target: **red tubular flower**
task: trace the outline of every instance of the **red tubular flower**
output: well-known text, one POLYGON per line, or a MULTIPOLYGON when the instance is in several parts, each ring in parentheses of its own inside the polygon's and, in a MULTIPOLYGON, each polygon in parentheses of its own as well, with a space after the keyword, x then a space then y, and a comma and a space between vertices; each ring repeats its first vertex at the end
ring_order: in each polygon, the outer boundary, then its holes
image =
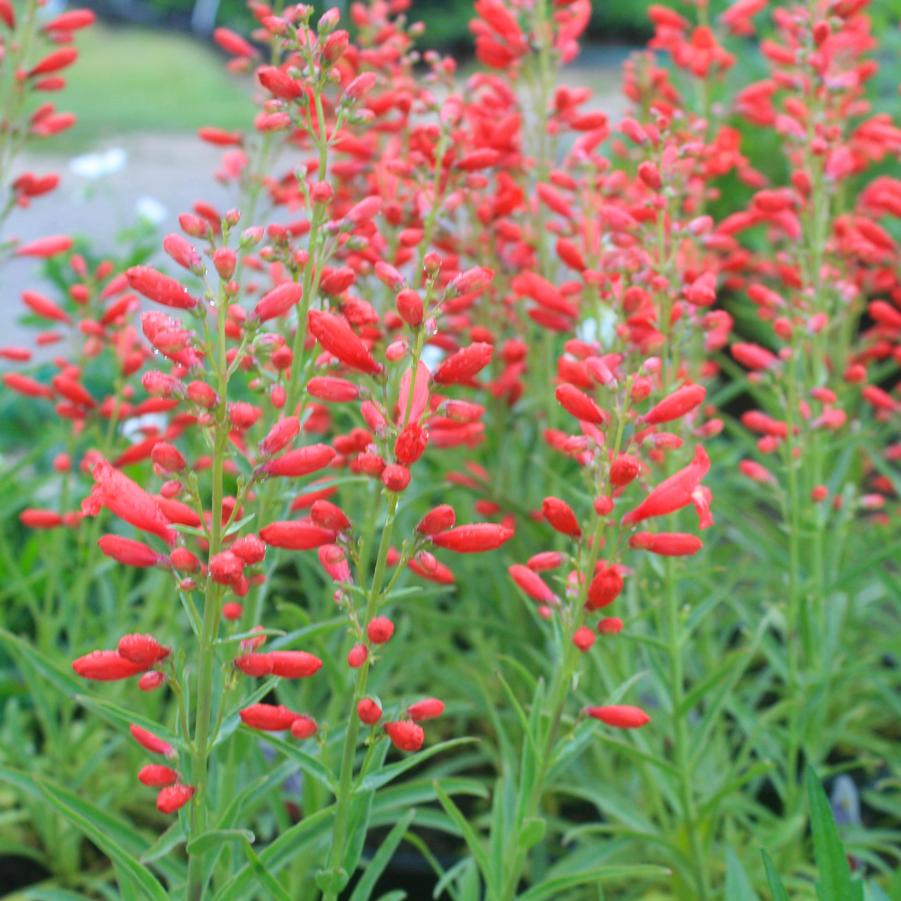
POLYGON ((585 653, 591 648, 595 641, 595 634, 590 628, 583 626, 577 629, 573 635, 572 641, 581 653, 585 653))
POLYGON ((176 280, 159 272, 151 267, 143 266, 136 266, 128 269, 125 273, 131 288, 145 297, 166 307, 181 309, 193 309, 200 302, 194 297, 176 280))
POLYGON ((407 752, 416 752, 423 746, 425 736, 423 728, 408 720, 386 723, 384 728, 394 746, 399 750, 407 752))
POLYGON ((154 690, 164 683, 165 679, 164 673, 154 670, 145 672, 138 680, 138 689, 144 692, 149 692, 154 690))
POLYGON ((347 664, 353 669, 357 669, 363 665, 368 658, 368 647, 364 644, 357 644, 352 647, 347 656, 347 664))
POLYGON ((382 616, 378 616, 371 620, 367 626, 367 636, 370 642, 377 645, 387 643, 393 635, 395 627, 392 621, 386 617, 382 616))
POLYGON ((585 712, 590 716, 616 728, 629 729, 639 728, 650 722, 650 718, 641 708, 627 705, 612 705, 608 706, 594 706, 586 708, 585 712))
POLYGON ((155 753, 163 755, 167 757, 173 757, 175 753, 174 749, 171 745, 148 730, 135 724, 131 724, 129 728, 131 734, 135 741, 151 753, 155 753))
POLYGON ((272 655, 268 653, 248 653, 234 660, 235 666, 245 674, 252 677, 260 677, 272 675, 273 671, 273 664, 272 655))
POLYGON ((692 503, 693 494, 710 468, 710 459, 702 446, 697 446, 692 462, 656 486, 638 506, 626 514, 622 520, 623 524, 635 524, 647 519, 672 513, 692 503))
POLYGON ((129 678, 142 672, 147 667, 134 662, 120 655, 117 651, 105 650, 98 650, 76 659, 72 664, 72 669, 83 678, 95 681, 116 681, 129 678))
POLYGON ((542 513, 547 522, 557 531, 565 535, 576 538, 580 537, 582 533, 578 521, 572 508, 563 500, 555 497, 546 497, 542 503, 542 513))
POLYGON ((309 380, 307 387, 308 393, 313 397, 330 402, 349 402, 357 399, 360 394, 360 388, 352 382, 337 377, 325 376, 317 376, 309 380))
POLYGON ((29 257, 48 258, 68 251, 74 243, 72 238, 67 236, 46 236, 16 247, 15 255, 21 257, 29 257))
POLYGON ((292 723, 290 727, 290 732, 293 738, 300 740, 304 740, 313 736, 319 730, 316 721, 311 717, 304 715, 299 715, 292 723))
POLYGON ((434 508, 422 518, 416 527, 416 531, 422 535, 428 536, 432 536, 439 532, 443 532, 453 527, 455 523, 455 512, 452 506, 445 504, 434 508))
POLYGON ((555 394, 557 400, 565 410, 577 419, 599 425, 603 424, 605 420, 605 415, 592 398, 578 389, 574 384, 564 383, 557 387, 555 394))
POLYGON ((109 534, 101 537, 98 541, 98 546, 105 555, 125 565, 137 567, 151 567, 159 565, 164 562, 166 558, 142 542, 115 535, 109 534))
POLYGON ((290 729, 291 725, 300 715, 282 706, 263 703, 257 703, 241 710, 239 715, 243 723, 251 728, 263 731, 281 731, 290 729))
POLYGON ((264 527, 260 532, 260 537, 267 545, 292 550, 309 550, 325 544, 333 543, 336 537, 334 531, 321 528, 308 521, 292 521, 278 521, 264 527))
POLYGON ((489 523, 477 523, 457 527, 432 536, 432 540, 435 545, 458 553, 476 553, 496 549, 513 537, 513 531, 499 524, 489 523))
POLYGON ((171 545, 175 544, 176 534, 170 527, 156 500, 137 484, 103 459, 95 465, 92 473, 95 483, 90 495, 82 501, 82 511, 87 515, 97 515, 102 507, 106 507, 115 515, 137 528, 155 534, 171 545))
POLYGON ((621 618, 617 617, 605 617, 598 622, 597 629, 598 633, 602 635, 615 635, 621 633, 623 626, 623 622, 621 618))
POLYGON ((29 508, 20 513, 19 518, 20 522, 25 526, 29 528, 40 529, 49 529, 58 527, 64 524, 65 520, 62 515, 54 511, 29 508))
POLYGON ((187 804, 192 798, 195 792, 194 787, 181 784, 177 784, 162 788, 157 796, 156 805, 158 810, 163 813, 168 814, 174 813, 187 804))
POLYGON ((612 603, 620 594, 624 584, 622 576, 617 567, 601 564, 600 571, 596 573, 589 585, 586 604, 587 608, 593 610, 602 608, 612 603))
POLYGON ((685 385, 676 390, 655 405, 643 418, 645 424, 660 424, 681 418, 699 406, 703 401, 706 395, 706 387, 699 385, 685 385))
POLYGON ((325 499, 316 499, 310 509, 310 515, 313 522, 317 525, 335 532, 344 532, 351 528, 351 521, 341 508, 325 499))
POLYGON ((322 660, 314 655, 301 651, 272 651, 265 655, 271 659, 272 669, 272 674, 284 678, 308 678, 320 670, 323 664, 322 660))
POLYGON ((663 556, 690 556, 696 554, 703 546, 701 539, 696 536, 686 533, 657 533, 639 532, 630 537, 629 544, 632 548, 645 550, 663 556))
POLYGON ((229 29, 220 26, 213 31, 213 38, 218 45, 226 52, 234 56, 241 57, 252 58, 258 55, 256 49, 237 33, 229 29))
POLYGON ((415 722, 420 722, 440 717, 444 713, 445 705, 441 700, 434 698, 426 698, 407 707, 407 715, 415 722))
POLYGON ((508 569, 509 574, 518 587, 530 598, 542 604, 552 604, 555 600, 555 595, 538 574, 528 567, 521 564, 512 564, 508 569))
POLYGON ((400 433, 395 443, 394 451, 397 462, 404 466, 409 467, 418 460, 427 447, 428 441, 428 436, 424 429, 416 423, 409 423, 400 433))
POLYGON ((297 416, 288 416, 277 421, 260 443, 260 449, 264 454, 271 455, 281 450, 293 441, 300 431, 300 422, 297 416))
POLYGON ((316 310, 309 310, 308 323, 310 332, 326 350, 340 361, 351 368, 373 375, 380 373, 382 367, 374 359, 365 345, 343 316, 316 310))
POLYGON ((170 649, 160 644, 153 636, 146 634, 129 634, 120 639, 117 650, 122 657, 145 669, 150 667, 169 656, 170 649))
POLYGON ((26 290, 21 295, 23 303, 33 312, 40 317, 46 319, 67 324, 72 321, 68 313, 47 297, 34 291, 26 290))
POLYGON ((382 709, 376 701, 370 698, 362 698, 357 705, 357 714, 362 723, 372 726, 378 722, 382 714, 382 709))
POLYGON ((173 769, 167 766, 160 764, 149 764, 142 767, 139 771, 137 775, 138 780, 143 784, 149 787, 163 787, 172 785, 178 781, 178 773, 173 769))
POLYGON ((270 476, 293 477, 302 477, 318 471, 327 466, 336 456, 336 451, 331 446, 323 444, 315 444, 295 449, 269 461, 260 468, 270 476))
POLYGON ((391 464, 384 467, 381 473, 381 479, 383 483, 390 491, 397 492, 401 492, 405 490, 409 484, 411 477, 410 471, 404 466, 397 464, 391 464))
POLYGON ((493 351, 492 345, 484 342, 475 342, 469 346, 461 349, 443 361, 435 372, 433 377, 435 382, 440 385, 463 384, 470 384, 475 376, 491 362, 493 351))
POLYGON ((292 282, 284 282, 271 290, 260 299, 255 306, 252 315, 261 322, 265 322, 283 315, 290 311, 302 298, 303 292, 302 285, 292 282))

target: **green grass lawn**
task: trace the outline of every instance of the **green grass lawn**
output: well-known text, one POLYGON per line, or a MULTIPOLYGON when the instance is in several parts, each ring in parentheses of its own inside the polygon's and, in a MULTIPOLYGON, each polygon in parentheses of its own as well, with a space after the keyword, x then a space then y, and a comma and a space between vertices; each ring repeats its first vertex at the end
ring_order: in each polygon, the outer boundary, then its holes
MULTIPOLYGON (((100 140, 141 131, 168 132, 191 132, 203 125, 214 125, 226 128, 246 127, 253 120, 249 81, 232 75, 225 69, 225 59, 204 43, 185 35, 145 29, 96 25, 79 36, 80 57, 69 73, 69 84, 57 101, 58 108, 75 112, 79 120, 72 129, 51 139, 45 146, 54 152, 71 152, 93 146, 100 140)), ((33 149, 42 149, 40 142, 33 149)))

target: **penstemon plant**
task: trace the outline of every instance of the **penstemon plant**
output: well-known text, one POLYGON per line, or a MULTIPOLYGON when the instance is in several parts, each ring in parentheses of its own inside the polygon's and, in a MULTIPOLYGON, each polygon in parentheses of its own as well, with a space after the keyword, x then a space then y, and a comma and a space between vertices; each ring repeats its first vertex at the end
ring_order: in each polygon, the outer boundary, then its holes
MULTIPOLYGON (((897 572, 899 301, 897 235, 899 129, 868 105, 866 90, 876 71, 865 0, 815 0, 768 9, 760 0, 650 8, 654 38, 624 66, 625 115, 616 123, 564 73, 591 18, 588 0, 476 0, 471 28, 480 70, 462 77, 453 58, 415 49, 422 30, 409 0, 374 1, 339 10, 251 3, 252 34, 217 28, 213 37, 236 77, 252 79, 259 111, 244 132, 204 126, 198 136, 224 153, 215 176, 231 193, 229 210, 198 199, 151 260, 139 249, 102 260, 67 236, 0 243, 1 253, 43 258, 56 288, 21 295, 43 353, 3 345, 4 386, 49 422, 39 441, 10 455, 10 473, 34 486, 2 502, 21 526, 0 535, 5 601, 0 643, 7 672, 0 779, 12 792, 8 849, 27 850, 49 879, 32 897, 315 898, 402 898, 407 846, 425 871, 410 897, 487 898, 754 898, 766 890, 813 896, 827 820, 814 769, 865 806, 842 826, 850 863, 831 874, 844 886, 860 867, 875 898, 888 889, 897 846, 897 572), (751 83, 745 63, 756 29, 766 79, 751 83)), ((56 184, 9 168, 27 136, 59 132, 72 118, 29 103, 32 93, 57 89, 75 51, 37 49, 43 38, 63 45, 94 16, 76 9, 47 19, 38 4, 1 3, 3 217, 56 184)))

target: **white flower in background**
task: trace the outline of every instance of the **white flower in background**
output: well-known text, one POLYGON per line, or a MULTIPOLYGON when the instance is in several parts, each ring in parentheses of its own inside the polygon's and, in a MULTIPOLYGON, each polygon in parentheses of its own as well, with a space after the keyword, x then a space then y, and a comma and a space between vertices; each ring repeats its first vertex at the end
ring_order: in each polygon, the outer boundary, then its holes
POLYGON ((150 429, 154 429, 160 432, 164 430, 168 425, 168 421, 165 415, 160 413, 149 413, 138 417, 130 418, 120 426, 120 433, 126 438, 135 442, 142 440, 145 436, 145 430, 150 429))
POLYGON ((123 169, 127 162, 127 153, 123 148, 114 147, 100 152, 86 154, 73 158, 69 164, 69 168, 72 173, 80 177, 91 180, 99 179, 113 174, 123 169))
POLYGON ((135 207, 137 215, 142 219, 154 225, 158 225, 165 220, 168 215, 168 210, 164 205, 154 198, 149 196, 142 196, 137 201, 135 207))

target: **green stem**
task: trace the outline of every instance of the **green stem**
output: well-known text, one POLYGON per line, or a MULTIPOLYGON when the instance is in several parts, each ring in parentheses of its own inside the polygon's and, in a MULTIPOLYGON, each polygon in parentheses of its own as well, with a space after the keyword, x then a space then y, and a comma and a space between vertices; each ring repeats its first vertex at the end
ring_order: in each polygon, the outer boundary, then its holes
MULTIPOLYGON (((190 824, 191 837, 196 838, 206 830, 208 805, 207 791, 209 772, 209 754, 212 741, 213 696, 216 656, 215 644, 218 637, 221 615, 222 587, 208 576, 205 590, 202 631, 198 653, 198 673, 196 697, 196 714, 192 750, 191 770, 195 792, 191 807, 190 824)), ((225 328, 226 324, 227 300, 221 291, 216 311, 217 324, 215 363, 217 375, 219 402, 216 416, 212 465, 212 490, 209 558, 221 551, 223 533, 222 512, 224 489, 224 469, 229 429, 227 404, 228 384, 228 370, 225 328)), ((205 854, 190 854, 187 887, 189 901, 198 901, 203 898, 206 886, 204 868, 205 854)))

